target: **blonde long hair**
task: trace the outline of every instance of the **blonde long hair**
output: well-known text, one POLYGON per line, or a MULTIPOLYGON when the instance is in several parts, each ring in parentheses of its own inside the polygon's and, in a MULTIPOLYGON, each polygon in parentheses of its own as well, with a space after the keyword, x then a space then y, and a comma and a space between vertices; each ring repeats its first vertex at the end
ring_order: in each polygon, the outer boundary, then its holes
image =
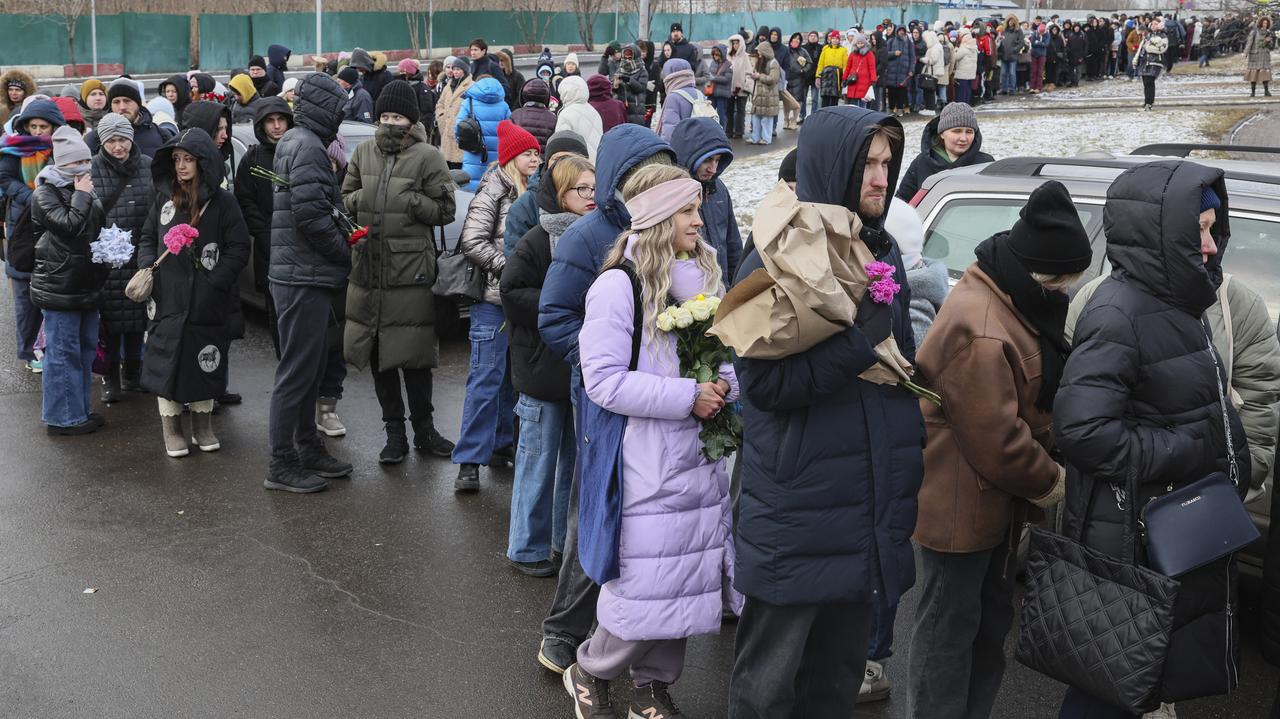
MULTIPOLYGON (((654 226, 634 233, 629 228, 621 233, 603 265, 603 271, 625 263, 629 236, 634 234, 637 238, 632 245, 633 264, 641 285, 642 313, 643 325, 652 339, 660 337, 655 319, 666 307, 671 285, 671 267, 676 255, 674 247, 675 223, 673 216, 654 226)), ((688 172, 680 167, 659 164, 644 167, 635 171, 622 190, 624 200, 667 181, 690 178, 688 172)), ((721 270, 717 260, 716 250, 700 238, 691 255, 705 276, 703 294, 716 295, 722 292, 721 270)))
POLYGON ((528 187, 528 178, 523 175, 515 165, 515 157, 505 164, 500 166, 498 171, 502 172, 513 186, 516 194, 517 199, 526 192, 528 187))

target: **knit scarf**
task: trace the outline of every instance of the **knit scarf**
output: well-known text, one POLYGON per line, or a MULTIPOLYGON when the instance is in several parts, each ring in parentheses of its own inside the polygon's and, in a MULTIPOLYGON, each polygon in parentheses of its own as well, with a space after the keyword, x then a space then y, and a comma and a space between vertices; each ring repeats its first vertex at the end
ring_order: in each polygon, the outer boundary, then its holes
POLYGON ((975 251, 979 268, 1004 292, 1009 295, 1017 312, 1038 332, 1042 358, 1042 382, 1035 406, 1045 412, 1051 412, 1070 348, 1064 336, 1069 300, 1067 294, 1047 290, 1032 278, 1029 273, 1007 246, 1008 231, 992 236, 978 245, 975 251))
POLYGON ((0 154, 15 156, 21 158, 21 168, 22 178, 29 188, 34 189, 36 185, 36 179, 41 170, 47 163, 52 153, 51 138, 43 136, 36 136, 21 134, 12 134, 4 137, 3 143, 0 147, 0 154))
POLYGON ((561 236, 581 216, 571 212, 564 212, 552 213, 539 209, 539 223, 549 235, 550 248, 553 253, 561 236))

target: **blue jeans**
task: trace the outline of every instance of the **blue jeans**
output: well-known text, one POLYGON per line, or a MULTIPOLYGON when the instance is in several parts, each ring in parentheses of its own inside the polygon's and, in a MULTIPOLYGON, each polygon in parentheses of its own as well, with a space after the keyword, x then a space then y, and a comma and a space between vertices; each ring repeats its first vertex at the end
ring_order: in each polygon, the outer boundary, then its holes
POLYGON ((889 604, 884 598, 884 593, 880 592, 872 605, 870 642, 868 646, 867 659, 881 662, 892 656, 895 621, 898 607, 897 603, 889 604))
POLYGON ((488 464, 495 449, 510 446, 513 440, 513 415, 514 393, 508 370, 508 336, 501 328, 506 320, 500 307, 481 301, 471 306, 469 335, 471 342, 470 368, 467 381, 459 439, 452 456, 453 464, 488 464))
MULTIPOLYGON (((947 92, 948 86, 941 83, 939 83, 936 90, 938 103, 940 105, 945 105, 948 103, 947 92)), ((927 109, 933 109, 932 107, 927 109)))
POLYGON ((42 421, 47 425, 59 427, 75 426, 88 420, 91 398, 92 367, 96 354, 99 329, 99 314, 97 310, 75 311, 44 310, 44 319, 46 346, 44 358, 42 421))
POLYGON ((25 361, 34 360, 35 356, 33 348, 38 335, 42 319, 41 311, 34 306, 30 299, 30 281, 24 279, 10 278, 11 289, 14 302, 17 356, 19 360, 25 361))
POLYGON ((1018 60, 1000 60, 1000 90, 1007 92, 1013 92, 1018 89, 1018 60))
POLYGON ((1017 88, 1017 60, 1001 60, 1001 89, 1006 92, 1013 93, 1017 88))
POLYGON ((776 120, 776 116, 771 116, 753 115, 752 122, 751 139, 758 144, 772 144, 773 136, 773 130, 776 120))
POLYGON ((817 113, 821 106, 821 96, 818 88, 814 86, 810 86, 808 93, 809 114, 817 113))
POLYGON ((720 124, 727 134, 731 133, 728 121, 728 109, 730 98, 718 97, 712 97, 711 101, 718 114, 720 124))
POLYGON ((516 562, 535 562, 549 559, 552 550, 563 554, 565 540, 569 495, 577 452, 571 404, 540 400, 521 394, 514 411, 520 418, 520 432, 510 510, 509 542, 507 556, 516 562))

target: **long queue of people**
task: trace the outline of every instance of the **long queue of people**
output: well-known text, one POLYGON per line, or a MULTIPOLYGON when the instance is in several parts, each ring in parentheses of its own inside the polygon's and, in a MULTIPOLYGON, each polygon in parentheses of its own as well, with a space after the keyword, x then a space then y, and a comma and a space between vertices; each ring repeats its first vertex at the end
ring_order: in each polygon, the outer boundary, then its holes
MULTIPOLYGON (((376 133, 347 159, 340 125, 378 82, 359 68, 306 74, 282 96, 252 98, 257 144, 233 174, 228 137, 236 107, 200 97, 207 82, 195 76, 173 133, 146 111, 137 85, 125 77, 101 89, 110 109, 92 129, 73 126, 57 101, 27 97, 3 144, 0 177, 11 200, 7 259, 31 253, 27 277, 12 277, 20 325, 44 336, 43 421, 55 436, 94 432, 105 424, 90 402, 100 329, 116 310, 129 321, 107 327, 106 355, 120 358, 113 395, 139 389, 156 395, 167 456, 221 449, 211 414, 228 396, 230 341, 244 331, 237 300, 238 275, 252 262, 266 296, 278 360, 270 402, 266 489, 308 494, 354 471, 325 444, 342 427, 335 410, 348 366, 371 370, 387 436, 379 461, 401 463, 413 447, 458 465, 455 490, 463 496, 482 490, 481 468, 515 463, 507 557, 518 572, 558 580, 536 658, 562 677, 577 717, 613 717, 610 684, 630 669, 633 716, 681 717, 668 688, 680 678, 688 638, 719 631, 727 613, 739 616, 728 716, 848 717, 859 699, 884 698, 897 601, 916 581, 913 541, 921 547, 923 595, 912 632, 907 695, 912 716, 990 716, 1001 681, 1014 604, 1008 560, 1021 524, 1060 502, 1073 537, 1111 557, 1135 551, 1112 488, 1128 488, 1136 505, 1232 466, 1239 496, 1260 488, 1274 459, 1280 349, 1258 296, 1234 280, 1228 294, 1220 261, 1230 235, 1223 173, 1187 161, 1155 161, 1118 177, 1107 204, 1110 276, 1072 303, 1066 293, 1094 258, 1067 189, 1050 181, 1033 195, 1014 228, 987 239, 949 297, 944 269, 926 259, 907 184, 959 163, 984 162, 976 115, 967 103, 949 102, 925 130, 926 151, 903 174, 904 132, 896 117, 865 107, 828 107, 809 113, 795 152, 778 169, 792 202, 843 207, 862 229, 854 239, 905 281, 886 303, 863 303, 853 325, 803 352, 720 364, 713 382, 684 377, 674 342, 657 320, 668 303, 719 295, 765 265, 751 237, 743 243, 721 173, 733 161, 730 133, 688 97, 689 116, 648 129, 624 105, 620 124, 605 130, 586 81, 568 75, 553 87, 562 101, 552 126, 540 106, 511 119, 508 71, 475 43, 470 57, 449 64, 463 99, 492 98, 496 110, 463 109, 442 127, 467 148, 457 163, 477 172, 459 246, 475 282, 467 385, 457 444, 437 432, 432 401, 435 284, 444 271, 431 238, 456 215, 456 185, 414 83, 390 78, 371 101, 376 133), (898 386, 859 378, 891 338, 941 398, 941 409, 898 386), (699 420, 740 411, 744 445, 731 483, 727 461, 703 455, 699 420), (92 246, 111 225, 132 232, 133 258, 117 268, 96 260, 92 246), (616 481, 621 494, 617 524, 603 523, 595 490, 616 481), (153 267, 151 291, 139 302, 138 271, 153 267), (613 553, 600 554, 606 525, 617 531, 613 553), (141 138, 154 128, 161 142, 149 155, 141 138), (1201 329, 1202 315, 1222 317, 1212 331, 1201 329), (1149 186, 1171 188, 1152 202, 1149 186)), ((1142 708, 1228 692, 1237 680, 1232 559, 1225 555, 1185 576, 1168 648, 1167 681, 1142 708), (1193 649, 1225 645, 1225 656, 1193 649)), ((1138 716, 1074 686, 1063 700, 1061 717, 1138 716)), ((664 77, 697 82, 688 59, 671 57, 664 77)), ((247 72, 233 104, 256 86, 247 72)))

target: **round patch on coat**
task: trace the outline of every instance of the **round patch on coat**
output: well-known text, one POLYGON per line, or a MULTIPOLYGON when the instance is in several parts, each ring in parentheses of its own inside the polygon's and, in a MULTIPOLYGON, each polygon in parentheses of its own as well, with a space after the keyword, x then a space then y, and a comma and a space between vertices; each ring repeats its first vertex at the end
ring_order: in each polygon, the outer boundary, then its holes
POLYGON ((156 304, 154 298, 148 298, 146 305, 146 312, 148 320, 154 320, 156 313, 156 304))
POLYGON ((202 249, 200 255, 200 263, 206 271, 211 271, 216 265, 220 257, 219 247, 216 243, 212 242, 205 245, 202 249))
POLYGON ((215 371, 219 368, 221 358, 220 351, 215 345, 207 345, 198 354, 197 360, 202 370, 207 373, 211 373, 215 371))
POLYGON ((160 218, 161 225, 166 225, 171 222, 176 213, 176 208, 172 200, 165 203, 162 207, 160 218))

